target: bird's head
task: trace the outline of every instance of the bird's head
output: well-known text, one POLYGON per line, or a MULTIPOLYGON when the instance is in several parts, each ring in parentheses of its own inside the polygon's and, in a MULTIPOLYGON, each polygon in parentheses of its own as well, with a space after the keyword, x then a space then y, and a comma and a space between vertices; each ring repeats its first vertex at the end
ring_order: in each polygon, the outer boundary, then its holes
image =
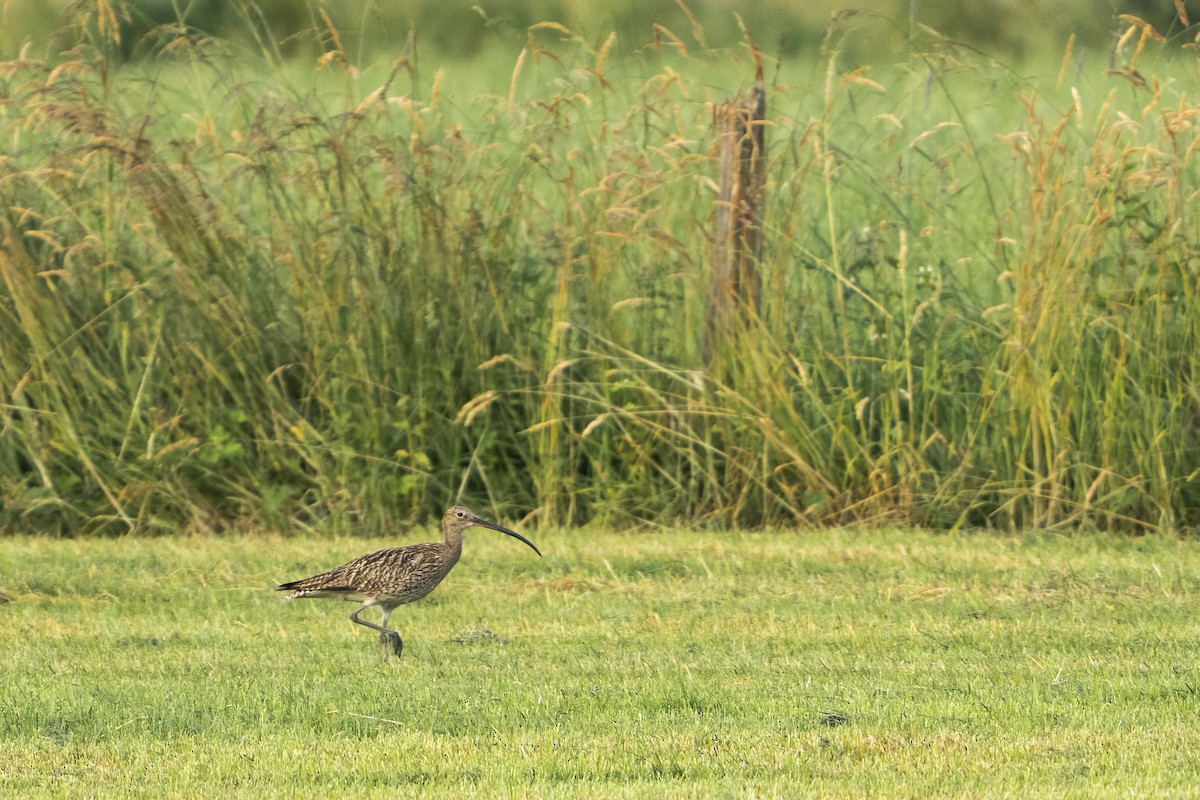
POLYGON ((541 556, 540 550, 531 542, 519 534, 503 526, 481 519, 464 506, 451 506, 445 513, 442 520, 444 531, 457 530, 460 534, 465 528, 473 526, 483 527, 504 533, 523 542, 541 556))

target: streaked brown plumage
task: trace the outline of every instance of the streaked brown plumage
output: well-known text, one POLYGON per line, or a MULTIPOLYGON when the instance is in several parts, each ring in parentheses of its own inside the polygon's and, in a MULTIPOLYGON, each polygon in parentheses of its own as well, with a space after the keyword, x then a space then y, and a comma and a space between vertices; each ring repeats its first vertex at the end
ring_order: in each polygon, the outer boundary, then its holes
POLYGON ((362 603, 350 616, 351 621, 380 631, 380 645, 390 645, 396 656, 401 656, 403 643, 397 631, 387 628, 388 619, 395 607, 424 598, 445 578, 461 556, 463 531, 468 527, 481 526, 507 534, 523 542, 541 556, 537 547, 519 534, 502 526, 481 519, 464 507, 454 506, 447 510, 442 519, 444 542, 424 543, 382 550, 362 556, 326 572, 278 586, 276 590, 293 592, 287 599, 308 598, 328 598, 362 603), (377 625, 359 618, 358 613, 372 605, 382 608, 381 624, 377 625))

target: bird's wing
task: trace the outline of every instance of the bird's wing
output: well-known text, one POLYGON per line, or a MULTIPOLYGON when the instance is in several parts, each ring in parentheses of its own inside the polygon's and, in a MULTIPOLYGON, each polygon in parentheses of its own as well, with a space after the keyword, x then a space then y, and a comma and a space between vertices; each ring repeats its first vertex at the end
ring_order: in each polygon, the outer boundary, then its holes
POLYGON ((276 591, 291 591, 300 592, 318 590, 332 592, 350 592, 356 589, 354 577, 361 573, 363 566, 389 552, 385 550, 358 557, 339 566, 312 576, 279 585, 276 591))
POLYGON ((398 582, 403 583, 406 576, 419 574, 421 566, 431 557, 433 548, 422 545, 411 545, 376 552, 354 560, 339 568, 349 584, 359 588, 379 582, 389 583, 398 582))
POLYGON ((430 564, 435 560, 438 546, 430 543, 381 550, 354 559, 338 567, 311 577, 280 585, 277 590, 294 592, 297 596, 370 595, 380 591, 393 590, 421 580, 423 574, 432 570, 430 564))

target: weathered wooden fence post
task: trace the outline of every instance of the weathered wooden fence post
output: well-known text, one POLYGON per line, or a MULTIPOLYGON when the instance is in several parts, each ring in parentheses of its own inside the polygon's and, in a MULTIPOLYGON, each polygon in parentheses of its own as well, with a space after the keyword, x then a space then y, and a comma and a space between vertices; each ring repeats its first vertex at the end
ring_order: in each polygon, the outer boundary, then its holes
POLYGON ((764 196, 766 158, 764 128, 766 98, 760 70, 758 81, 747 95, 715 106, 713 124, 717 131, 715 147, 719 174, 710 248, 710 261, 706 357, 711 357, 715 338, 728 330, 731 322, 757 312, 761 298, 761 278, 758 267, 762 248, 761 218, 764 196))

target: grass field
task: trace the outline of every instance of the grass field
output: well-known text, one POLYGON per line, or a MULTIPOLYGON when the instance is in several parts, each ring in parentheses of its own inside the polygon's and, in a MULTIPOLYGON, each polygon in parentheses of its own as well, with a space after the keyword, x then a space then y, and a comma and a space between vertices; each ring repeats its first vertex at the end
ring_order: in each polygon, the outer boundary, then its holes
POLYGON ((1200 619, 1196 612, 1200 555, 1195 542, 1168 537, 936 535, 909 530, 731 534, 666 531, 651 536, 584 531, 536 536, 544 559, 502 536, 469 531, 463 561, 433 596, 392 616, 407 643, 404 658, 384 663, 373 634, 345 619, 352 606, 325 601, 281 602, 272 587, 386 543, 357 539, 185 538, 70 540, 12 537, 0 553, 0 698, 0 796, 31 798, 55 796, 632 797, 1171 797, 1193 796, 1199 783, 1200 619))
POLYGON ((1008 64, 920 25, 867 14, 838 15, 800 51, 770 24, 723 17, 712 44, 684 3, 664 3, 665 22, 620 34, 488 18, 485 48, 465 42, 443 61, 430 40, 344 30, 314 1, 304 31, 282 37, 254 3, 224 4, 225 34, 149 18, 122 0, 73 5, 69 25, 0 61, 0 607, 0 796, 361 797, 1187 797, 1200 785, 1200 553, 1200 381, 1200 38, 1182 3, 1156 23, 1113 12, 1095 23, 1116 34, 1107 53, 1080 39, 1008 64), (281 600, 272 588, 388 543, 347 534, 408 529, 460 499, 514 522, 546 555, 481 530, 469 533, 465 560, 432 597, 391 617, 406 641, 404 658, 385 663, 372 632, 348 622, 349 604, 281 600), (717 191, 713 107, 751 84, 759 65, 767 102, 760 301, 730 300, 737 313, 716 322, 709 291, 717 191))

